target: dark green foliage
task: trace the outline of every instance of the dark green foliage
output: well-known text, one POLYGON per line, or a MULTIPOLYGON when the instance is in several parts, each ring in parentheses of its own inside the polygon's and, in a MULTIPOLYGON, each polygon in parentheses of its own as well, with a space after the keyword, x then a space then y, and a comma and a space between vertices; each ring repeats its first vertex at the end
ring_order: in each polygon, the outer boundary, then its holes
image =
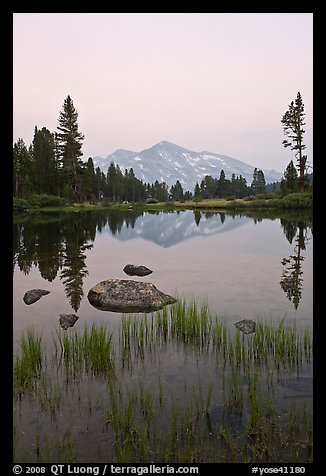
POLYGON ((13 211, 20 212, 28 210, 29 206, 29 204, 27 200, 21 198, 15 197, 13 197, 13 211))
MULTIPOLYGON (((126 169, 123 174, 118 164, 111 162, 106 174, 98 167, 94 170, 94 162, 90 156, 86 162, 81 162, 83 135, 79 132, 77 122, 78 114, 69 95, 65 100, 58 121, 58 133, 52 133, 45 127, 39 129, 35 126, 33 142, 28 149, 22 139, 18 139, 13 148, 13 197, 27 199, 31 207, 61 206, 86 201, 92 204, 100 204, 110 205, 114 202, 143 202, 154 199, 158 202, 193 200, 197 203, 201 200, 216 198, 237 199, 259 194, 261 198, 271 198, 260 194, 276 190, 280 187, 280 182, 266 185, 263 171, 255 168, 253 174, 253 181, 250 188, 243 177, 232 174, 231 180, 226 178, 224 170, 221 171, 218 179, 207 175, 196 187, 195 193, 184 191, 179 180, 169 189, 165 182, 144 183, 136 177, 132 168, 126 169), (56 201, 53 196, 60 197, 56 201)), ((282 120, 285 132, 293 142, 284 141, 284 146, 290 146, 300 154, 305 147, 295 133, 291 133, 291 121, 297 112, 301 121, 304 116, 301 95, 295 104, 291 103, 290 110, 284 116, 282 120)), ((296 171, 292 160, 285 172, 282 184, 282 195, 295 192, 302 186, 307 190, 312 191, 312 185, 309 185, 309 176, 305 175, 295 178, 296 171)), ((26 203, 15 201, 14 211, 26 210, 26 203)), ((288 202, 284 202, 283 205, 293 207, 300 206, 298 200, 294 198, 288 202)), ((301 156, 300 165, 306 164, 306 156, 301 156)), ((305 199, 302 205, 307 207, 305 199)), ((300 129, 299 134, 305 132, 300 129)), ((242 206, 236 203, 235 207, 242 206)))
POLYGON ((231 179, 232 180, 226 179, 224 170, 221 170, 219 179, 215 178, 211 176, 206 176, 202 181, 200 186, 202 199, 217 198, 242 198, 247 195, 250 190, 246 183, 246 179, 241 176, 237 176, 233 173, 231 179))
POLYGON ((151 198, 147 199, 146 203, 149 204, 154 204, 158 203, 158 200, 155 198, 151 198))
POLYGON ((107 172, 107 192, 106 196, 113 201, 120 201, 124 199, 124 177, 119 166, 111 162, 107 172))
POLYGON ((167 201, 169 196, 168 191, 168 187, 166 183, 165 182, 161 182, 161 183, 157 180, 156 179, 155 183, 148 187, 148 192, 149 198, 156 198, 159 202, 163 202, 167 201))
POLYGON ((306 227, 303 222, 295 223, 294 221, 289 223, 283 223, 284 231, 290 243, 295 239, 294 253, 288 257, 283 258, 282 263, 284 267, 280 283, 281 287, 286 294, 288 298, 293 304, 295 309, 297 309, 301 298, 303 285, 302 270, 302 264, 304 257, 302 253, 306 248, 306 227))
POLYGON ((48 129, 44 127, 39 131, 35 125, 32 147, 32 170, 33 192, 37 194, 40 194, 44 193, 52 195, 57 194, 59 190, 59 167, 55 151, 55 136, 48 129))
POLYGON ((282 199, 282 207, 285 208, 312 208, 313 204, 313 196, 311 192, 307 192, 303 193, 297 192, 299 193, 293 193, 286 196, 282 199))
POLYGON ((201 192, 198 182, 197 182, 195 186, 194 195, 194 200, 196 203, 200 201, 201 201, 201 192))
POLYGON ((297 192, 298 190, 298 174, 292 160, 291 160, 286 169, 284 173, 284 177, 281 182, 281 191, 282 195, 285 195, 289 193, 297 192))
POLYGON ((84 175, 83 181, 84 185, 84 192, 86 200, 90 202, 95 202, 97 194, 96 179, 94 165, 93 160, 90 156, 86 164, 83 169, 84 175))
POLYGON ((217 180, 210 176, 206 175, 204 179, 202 180, 201 185, 201 195, 203 199, 211 198, 215 198, 217 195, 217 180))
POLYGON ((32 173, 32 163, 30 150, 29 152, 23 140, 20 137, 14 145, 13 150, 13 195, 20 198, 25 198, 29 196, 31 192, 32 188, 32 183, 31 179, 32 173))
MULTIPOLYGON (((256 198, 259 199, 263 199, 268 200, 275 199, 279 198, 279 194, 275 192, 271 192, 267 193, 266 192, 264 193, 260 193, 256 195, 256 198)), ((248 196, 247 198, 249 198, 248 196)))
POLYGON ((57 135, 58 151, 62 164, 64 175, 64 181, 71 187, 75 194, 77 201, 81 201, 83 197, 83 185, 81 176, 82 174, 82 162, 79 160, 82 155, 82 142, 84 137, 78 130, 78 122, 77 124, 78 113, 74 106, 73 102, 70 96, 68 95, 64 102, 63 107, 60 113, 58 121, 58 131, 57 135))
POLYGON ((179 181, 180 180, 177 180, 175 185, 172 186, 170 190, 170 196, 171 200, 175 201, 179 201, 183 199, 184 197, 183 189, 179 181))
POLYGON ((251 184, 251 188, 253 195, 260 194, 265 192, 266 183, 263 171, 256 168, 255 167, 253 174, 253 179, 251 184))
POLYGON ((66 204, 66 200, 63 198, 58 196, 52 195, 48 195, 44 193, 39 195, 34 194, 30 197, 29 202, 32 208, 53 207, 62 207, 66 204))
POLYGON ((305 124, 304 120, 305 116, 304 109, 304 104, 300 92, 298 92, 295 101, 291 102, 287 110, 283 116, 281 122, 283 126, 284 134, 289 138, 282 141, 282 143, 285 148, 290 147, 291 150, 295 151, 295 156, 297 160, 297 168, 299 172, 299 191, 302 192, 305 190, 305 176, 307 156, 302 154, 306 147, 303 142, 303 138, 305 131, 303 127, 305 124))

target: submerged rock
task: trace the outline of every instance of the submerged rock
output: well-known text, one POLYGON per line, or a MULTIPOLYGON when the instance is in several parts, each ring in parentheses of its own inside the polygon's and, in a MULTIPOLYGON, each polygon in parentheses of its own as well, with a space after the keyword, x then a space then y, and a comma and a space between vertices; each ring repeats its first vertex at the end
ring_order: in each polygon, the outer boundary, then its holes
POLYGON ((164 293, 159 290, 151 283, 144 283, 132 280, 127 280, 111 279, 96 284, 88 293, 88 299, 91 305, 100 310, 118 312, 149 312, 161 309, 165 306, 176 302, 175 298, 164 293))
POLYGON ((133 275, 141 276, 145 276, 151 274, 153 271, 148 268, 144 266, 138 266, 130 264, 128 264, 124 267, 123 271, 130 276, 135 276, 133 275))
POLYGON ((50 293, 50 291, 41 289, 33 289, 28 291, 27 291, 23 297, 24 302, 28 305, 34 303, 40 299, 41 297, 50 293))
POLYGON ((247 319, 245 319, 235 323, 235 325, 236 327, 246 334, 254 333, 256 324, 255 321, 247 319))
POLYGON ((61 327, 65 330, 66 330, 70 327, 73 327, 79 318, 79 317, 73 314, 59 314, 60 318, 59 320, 61 327))

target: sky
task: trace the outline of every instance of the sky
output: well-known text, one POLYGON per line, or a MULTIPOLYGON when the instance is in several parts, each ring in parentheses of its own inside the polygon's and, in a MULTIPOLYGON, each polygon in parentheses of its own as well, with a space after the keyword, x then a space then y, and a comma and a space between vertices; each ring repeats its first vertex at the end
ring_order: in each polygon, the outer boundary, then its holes
POLYGON ((304 141, 309 165, 313 166, 313 13, 13 13, 13 144, 21 137, 29 147, 33 139, 34 127, 46 127, 52 132, 57 130, 59 115, 66 97, 70 95, 77 110, 79 131, 84 134, 83 159, 99 156, 104 157, 121 148, 139 152, 165 140, 194 151, 206 151, 227 155, 262 169, 273 169, 283 173, 290 160, 295 160, 294 152, 284 148, 282 142, 285 138, 281 122, 282 117, 300 90, 306 112, 304 141))

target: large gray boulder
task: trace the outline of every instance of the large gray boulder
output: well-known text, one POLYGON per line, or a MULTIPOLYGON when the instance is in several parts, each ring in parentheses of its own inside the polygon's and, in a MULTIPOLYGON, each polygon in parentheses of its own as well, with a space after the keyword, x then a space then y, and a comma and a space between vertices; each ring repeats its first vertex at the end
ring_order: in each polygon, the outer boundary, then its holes
POLYGON ((130 276, 135 276, 133 275, 140 276, 145 276, 151 274, 153 271, 146 267, 141 265, 141 266, 134 265, 130 264, 128 264, 124 267, 123 271, 130 276))
POLYGON ((150 312, 158 310, 169 304, 176 302, 175 298, 164 293, 157 289, 153 284, 140 282, 132 280, 109 279, 101 282, 95 285, 88 293, 88 299, 91 305, 100 310, 118 312, 150 312))
POLYGON ((41 297, 50 293, 50 291, 41 289, 33 289, 28 291, 27 291, 23 297, 24 302, 28 305, 34 303, 40 299, 41 297))

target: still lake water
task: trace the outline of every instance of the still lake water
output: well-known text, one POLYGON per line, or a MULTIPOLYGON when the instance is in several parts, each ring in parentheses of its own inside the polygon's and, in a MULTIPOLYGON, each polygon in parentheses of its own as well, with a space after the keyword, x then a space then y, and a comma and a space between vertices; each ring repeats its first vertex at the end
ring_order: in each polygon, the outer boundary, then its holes
POLYGON ((18 335, 28 325, 32 325, 46 333, 58 324, 59 314, 78 313, 78 327, 101 318, 114 326, 120 318, 119 314, 99 311, 92 307, 87 300, 87 292, 98 282, 107 279, 133 279, 151 282, 161 291, 175 296, 206 303, 213 312, 228 319, 232 323, 242 319, 255 319, 258 315, 277 318, 286 316, 287 321, 312 328, 313 306, 313 242, 310 222, 283 218, 261 219, 217 213, 204 213, 189 211, 162 213, 147 213, 137 214, 131 211, 126 213, 112 212, 94 212, 41 216, 14 223, 14 336, 18 335), (129 277, 122 270, 127 263, 148 266, 154 273, 143 278, 129 277), (50 290, 49 294, 33 305, 27 306, 22 299, 25 292, 35 287, 50 290), (280 285, 284 278, 290 285, 280 285))
MULTIPOLYGON (((123 318, 122 313, 104 312, 96 309, 87 301, 87 292, 98 282, 107 279, 133 279, 152 283, 162 291, 190 303, 207 304, 211 314, 224 318, 233 333, 235 322, 244 319, 266 319, 277 323, 284 317, 286 325, 313 331, 313 249, 312 216, 289 214, 280 216, 209 213, 188 211, 149 213, 125 212, 108 211, 41 215, 14 219, 14 275, 13 280, 14 302, 14 352, 20 351, 19 339, 26 328, 31 326, 42 335, 42 340, 51 350, 55 333, 83 332, 84 326, 99 322, 118 334, 123 318), (146 266, 154 272, 143 278, 127 276, 122 270, 127 263, 146 266), (47 289, 50 293, 28 307, 23 301, 24 292, 35 288, 47 289), (73 329, 61 330, 59 322, 59 314, 76 314, 78 319, 73 329)), ((44 396, 22 398, 15 410, 15 455, 17 462, 46 461, 55 463, 70 460, 82 462, 108 461, 108 448, 112 448, 114 437, 104 426, 103 415, 108 404, 104 396, 108 394, 107 382, 85 375, 73 384, 68 382, 62 369, 50 366, 51 356, 48 360, 48 374, 54 380, 47 394, 50 409, 45 406, 44 396), (74 456, 59 454, 59 448, 69 449, 74 442, 74 456)), ((175 405, 183 405, 191 393, 193 399, 205 392, 212 396, 210 425, 223 421, 231 432, 241 428, 243 415, 235 418, 225 415, 226 385, 242 385, 246 390, 250 387, 246 373, 236 372, 204 356, 200 357, 184 346, 172 345, 134 361, 128 372, 121 366, 118 382, 124 399, 133 384, 140 391, 151 389, 160 417, 166 419, 161 410, 162 391, 167 401, 173 394, 173 403, 165 411, 170 415, 175 405)), ((280 369, 276 379, 273 371, 264 377, 273 388, 273 397, 279 413, 287 414, 289 402, 298 401, 312 407, 312 361, 298 367, 280 369)), ((266 382, 262 380, 260 394, 262 400, 266 398, 266 382)))

